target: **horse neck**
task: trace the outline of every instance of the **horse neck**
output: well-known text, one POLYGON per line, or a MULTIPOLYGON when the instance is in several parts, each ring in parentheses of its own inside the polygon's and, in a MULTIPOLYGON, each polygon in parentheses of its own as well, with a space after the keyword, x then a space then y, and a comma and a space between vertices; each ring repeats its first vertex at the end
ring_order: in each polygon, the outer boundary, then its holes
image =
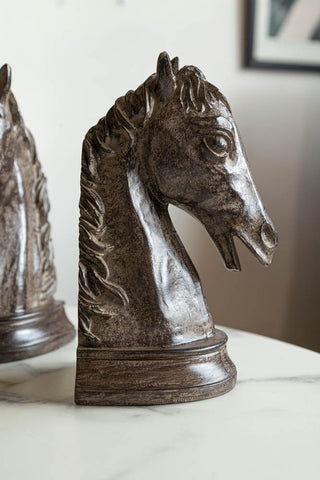
MULTIPOLYGON (((144 312, 149 306, 153 313, 158 309, 158 315, 167 318, 176 314, 177 306, 182 310, 186 309, 185 316, 190 315, 190 299, 194 299, 198 309, 197 313, 203 317, 207 317, 207 311, 198 276, 191 261, 177 236, 169 216, 167 206, 160 203, 150 192, 139 176, 138 169, 128 169, 125 161, 120 162, 118 158, 113 157, 107 161, 100 159, 105 171, 100 173, 100 177, 104 182, 96 184, 97 192, 104 205, 104 215, 103 221, 106 226, 106 236, 103 240, 108 247, 108 252, 105 257, 105 262, 108 266, 110 285, 120 287, 122 292, 122 299, 126 297, 130 310, 144 312), (183 307, 178 299, 185 303, 183 307)), ((150 312, 144 313, 150 316, 150 312)))
POLYGON ((26 189, 24 173, 21 163, 21 133, 20 126, 13 126, 10 135, 10 148, 13 149, 13 157, 8 161, 8 156, 5 151, 4 155, 11 169, 7 169, 5 177, 1 183, 1 222, 2 226, 0 239, 1 245, 1 293, 3 293, 0 300, 2 313, 7 314, 19 313, 27 309, 28 270, 28 221, 26 199, 26 189))

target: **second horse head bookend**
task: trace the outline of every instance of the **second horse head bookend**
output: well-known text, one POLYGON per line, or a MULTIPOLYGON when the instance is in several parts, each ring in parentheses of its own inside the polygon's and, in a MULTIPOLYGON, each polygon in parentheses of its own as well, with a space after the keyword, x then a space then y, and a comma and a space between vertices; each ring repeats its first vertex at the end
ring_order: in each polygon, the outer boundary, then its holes
POLYGON ((37 157, 34 140, 24 123, 11 89, 11 68, 5 64, 0 70, 0 251, 0 362, 7 362, 26 358, 48 352, 66 343, 74 337, 75 332, 73 327, 66 318, 62 302, 55 301, 53 296, 56 288, 56 277, 54 268, 48 216, 49 204, 46 187, 46 180, 37 157))
POLYGON ((204 298, 196 270, 175 231, 168 213, 168 203, 181 207, 201 221, 214 241, 228 269, 239 271, 240 267, 232 236, 238 236, 263 264, 270 264, 278 237, 263 207, 250 174, 236 126, 227 101, 217 88, 210 84, 196 67, 186 66, 179 70, 177 58, 171 61, 165 52, 158 58, 157 73, 151 76, 137 89, 118 99, 108 113, 87 134, 83 146, 80 211, 79 316, 79 345, 78 349, 75 400, 79 404, 112 405, 157 404, 190 401, 213 397, 229 391, 236 382, 236 370, 226 351, 226 335, 215 328, 204 298))

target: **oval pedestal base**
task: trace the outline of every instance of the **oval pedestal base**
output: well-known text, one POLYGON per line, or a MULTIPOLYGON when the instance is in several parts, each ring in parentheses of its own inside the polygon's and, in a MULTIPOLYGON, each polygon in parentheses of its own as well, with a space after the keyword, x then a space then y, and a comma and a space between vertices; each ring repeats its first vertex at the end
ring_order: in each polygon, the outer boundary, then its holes
POLYGON ((0 363, 15 361, 32 357, 43 354, 56 349, 67 343, 73 339, 75 335, 75 330, 73 326, 67 318, 63 306, 63 302, 56 301, 40 310, 22 314, 3 317, 0 317, 0 363))
POLYGON ((80 405, 143 405, 164 404, 195 401, 209 398, 224 394, 232 389, 236 382, 236 368, 228 356, 226 348, 227 336, 223 331, 216 330, 214 336, 208 339, 167 348, 153 349, 127 350, 79 347, 77 351, 77 366, 75 396, 75 402, 80 405))

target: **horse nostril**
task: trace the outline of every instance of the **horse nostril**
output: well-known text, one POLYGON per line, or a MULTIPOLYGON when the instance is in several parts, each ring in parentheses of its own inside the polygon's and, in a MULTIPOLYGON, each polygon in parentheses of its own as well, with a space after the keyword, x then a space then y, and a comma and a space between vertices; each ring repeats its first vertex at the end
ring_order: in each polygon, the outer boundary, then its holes
POLYGON ((266 222, 262 225, 261 230, 261 237, 264 243, 268 248, 272 248, 276 246, 277 242, 277 233, 270 223, 266 222))

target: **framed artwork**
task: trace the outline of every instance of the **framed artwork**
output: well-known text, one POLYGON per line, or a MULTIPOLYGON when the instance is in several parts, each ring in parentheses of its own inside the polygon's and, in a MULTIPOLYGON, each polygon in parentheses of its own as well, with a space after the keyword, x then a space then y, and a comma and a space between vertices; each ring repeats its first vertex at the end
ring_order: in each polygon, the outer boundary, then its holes
POLYGON ((247 67, 263 68, 320 71, 320 0, 248 0, 248 14, 246 63, 247 67))

